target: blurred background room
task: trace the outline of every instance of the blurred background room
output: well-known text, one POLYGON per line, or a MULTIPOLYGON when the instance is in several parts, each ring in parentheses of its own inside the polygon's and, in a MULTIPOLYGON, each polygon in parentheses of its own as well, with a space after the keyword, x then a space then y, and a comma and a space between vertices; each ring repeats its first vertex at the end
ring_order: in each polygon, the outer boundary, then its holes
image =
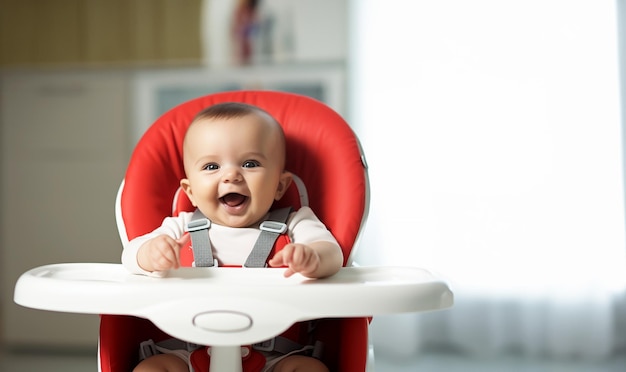
POLYGON ((113 212, 115 196, 133 146, 153 120, 174 105, 203 94, 235 89, 268 89, 295 92, 322 100, 346 118, 360 138, 368 161, 371 186, 370 216, 356 258, 361 265, 410 265, 430 269, 446 277, 455 294, 455 307, 441 312, 375 317, 371 327, 378 372, 428 371, 623 371, 626 367, 626 226, 624 196, 624 136, 626 93, 626 0, 257 0, 0 0, 0 210, 0 371, 96 371, 98 317, 24 309, 12 303, 13 289, 18 276, 32 267, 59 262, 119 262, 121 250, 113 212))

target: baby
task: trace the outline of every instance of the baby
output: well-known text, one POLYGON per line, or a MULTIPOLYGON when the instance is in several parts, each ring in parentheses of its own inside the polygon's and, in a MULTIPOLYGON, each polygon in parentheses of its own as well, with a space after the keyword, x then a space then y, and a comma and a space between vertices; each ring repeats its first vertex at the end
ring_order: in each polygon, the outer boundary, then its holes
MULTIPOLYGON (((285 138, 281 127, 273 117, 258 107, 240 103, 224 103, 209 107, 198 114, 188 128, 183 145, 183 159, 186 177, 180 181, 180 185, 193 204, 211 223, 209 234, 214 256, 221 265, 243 265, 260 233, 259 226, 265 219, 274 201, 280 199, 287 190, 292 180, 291 174, 285 170, 285 138)), ((287 233, 291 241, 266 262, 270 267, 286 267, 284 275, 288 277, 296 273, 311 278, 321 278, 335 274, 343 264, 342 252, 336 240, 307 206, 290 215, 287 224, 287 233)), ((143 274, 158 273, 180 267, 180 250, 188 244, 189 234, 185 234, 185 228, 194 213, 187 212, 175 217, 166 218, 161 226, 152 232, 132 240, 124 249, 122 261, 131 272, 143 274)), ((290 355, 269 359, 263 371, 283 372, 296 371, 328 371, 327 367, 317 359, 302 355, 290 355)), ((134 371, 189 371, 189 361, 176 354, 165 353, 152 356, 140 362, 134 371)))

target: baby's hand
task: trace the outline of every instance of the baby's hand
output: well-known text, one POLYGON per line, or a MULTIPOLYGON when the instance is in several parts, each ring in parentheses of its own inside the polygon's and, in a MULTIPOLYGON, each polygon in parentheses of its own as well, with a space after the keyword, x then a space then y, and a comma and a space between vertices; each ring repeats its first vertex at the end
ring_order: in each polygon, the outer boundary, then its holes
POLYGON ((180 250, 190 239, 189 234, 185 234, 181 238, 177 240, 167 235, 160 235, 144 243, 139 249, 137 258, 139 266, 143 269, 150 272, 157 271, 163 271, 171 269, 177 269, 180 265, 180 250))
POLYGON ((320 265, 320 256, 314 249, 307 245, 301 244, 287 244, 282 250, 276 253, 272 259, 268 261, 269 266, 273 267, 288 266, 283 276, 290 277, 295 273, 299 273, 305 276, 310 277, 312 273, 316 272, 320 265))

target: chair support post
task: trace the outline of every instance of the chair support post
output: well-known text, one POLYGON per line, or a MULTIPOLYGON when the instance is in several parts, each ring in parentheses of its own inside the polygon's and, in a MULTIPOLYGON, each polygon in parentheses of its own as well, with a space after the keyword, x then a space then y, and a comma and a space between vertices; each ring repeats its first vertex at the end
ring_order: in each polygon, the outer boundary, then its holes
POLYGON ((242 372, 241 346, 211 346, 211 355, 209 372, 221 372, 225 371, 242 372))

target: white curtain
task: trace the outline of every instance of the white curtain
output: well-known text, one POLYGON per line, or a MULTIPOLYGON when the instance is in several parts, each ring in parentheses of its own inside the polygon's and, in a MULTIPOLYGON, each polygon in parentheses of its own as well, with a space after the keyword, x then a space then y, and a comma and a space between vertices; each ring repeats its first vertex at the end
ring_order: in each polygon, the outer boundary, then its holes
POLYGON ((456 295, 455 308, 440 313, 384 318, 374 327, 383 339, 377 342, 379 350, 409 354, 426 347, 444 347, 484 355, 513 351, 531 355, 602 357, 611 354, 620 344, 618 307, 624 296, 626 269, 622 135, 620 121, 619 75, 616 3, 610 0, 384 0, 355 0, 351 2, 352 26, 350 72, 350 119, 361 138, 370 167, 372 193, 370 217, 359 253, 360 264, 411 265, 428 268, 445 275, 456 295), (401 347, 384 339, 385 334, 403 338, 401 347))

